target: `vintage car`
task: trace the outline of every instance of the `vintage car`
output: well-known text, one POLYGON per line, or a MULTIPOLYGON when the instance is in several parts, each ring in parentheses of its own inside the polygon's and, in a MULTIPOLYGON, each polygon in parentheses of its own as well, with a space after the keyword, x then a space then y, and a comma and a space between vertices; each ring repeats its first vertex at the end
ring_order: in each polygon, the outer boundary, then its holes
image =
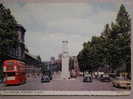
POLYGON ((101 82, 110 82, 111 80, 109 75, 108 74, 104 74, 103 76, 102 74, 100 78, 99 78, 101 82))
POLYGON ((51 81, 53 77, 53 76, 52 72, 49 70, 45 71, 43 71, 42 74, 49 77, 51 81))
POLYGON ((125 79, 122 77, 117 77, 116 79, 112 81, 113 86, 119 88, 126 88, 130 89, 131 87, 131 80, 127 79, 125 79))
POLYGON ((43 77, 42 75, 41 81, 42 83, 49 82, 50 82, 50 77, 46 75, 44 75, 43 77))
POLYGON ((92 75, 88 73, 85 73, 84 77, 83 78, 83 82, 92 82, 92 75))

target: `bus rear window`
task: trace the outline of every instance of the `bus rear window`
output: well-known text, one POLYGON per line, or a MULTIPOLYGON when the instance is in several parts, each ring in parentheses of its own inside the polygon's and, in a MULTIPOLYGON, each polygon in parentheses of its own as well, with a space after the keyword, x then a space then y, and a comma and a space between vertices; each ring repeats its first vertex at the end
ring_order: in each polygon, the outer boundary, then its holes
POLYGON ((7 76, 15 76, 15 72, 9 72, 8 71, 7 76))

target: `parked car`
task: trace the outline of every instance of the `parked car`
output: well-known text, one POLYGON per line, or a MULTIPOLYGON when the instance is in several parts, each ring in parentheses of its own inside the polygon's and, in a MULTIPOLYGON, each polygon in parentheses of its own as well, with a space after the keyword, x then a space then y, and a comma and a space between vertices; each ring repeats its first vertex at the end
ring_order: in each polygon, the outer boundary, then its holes
POLYGON ((131 87, 131 80, 125 79, 122 77, 117 77, 116 79, 112 81, 113 86, 119 88, 126 88, 130 89, 131 87))
POLYGON ((43 76, 42 76, 41 80, 42 84, 44 82, 50 82, 50 77, 46 75, 45 75, 43 76))
POLYGON ((92 82, 92 78, 91 74, 87 73, 85 73, 83 78, 83 82, 92 82))
POLYGON ((45 75, 47 75, 50 79, 51 81, 53 77, 53 76, 52 72, 49 70, 45 71, 44 70, 42 74, 45 75))
POLYGON ((105 82, 110 82, 111 80, 109 75, 108 74, 105 74, 101 75, 100 79, 99 77, 100 81, 105 82))
POLYGON ((49 70, 48 75, 51 81, 53 79, 53 75, 51 71, 50 72, 49 70))

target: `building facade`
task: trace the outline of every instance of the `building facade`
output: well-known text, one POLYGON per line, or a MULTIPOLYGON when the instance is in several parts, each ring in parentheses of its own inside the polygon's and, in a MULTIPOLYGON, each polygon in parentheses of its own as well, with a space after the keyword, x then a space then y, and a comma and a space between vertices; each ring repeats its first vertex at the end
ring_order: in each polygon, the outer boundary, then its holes
POLYGON ((24 52, 25 50, 25 42, 24 38, 26 30, 25 29, 23 26, 18 24, 16 27, 17 31, 17 36, 16 40, 17 42, 15 46, 8 46, 7 49, 7 56, 6 54, 5 59, 15 59, 24 60, 25 56, 24 52))

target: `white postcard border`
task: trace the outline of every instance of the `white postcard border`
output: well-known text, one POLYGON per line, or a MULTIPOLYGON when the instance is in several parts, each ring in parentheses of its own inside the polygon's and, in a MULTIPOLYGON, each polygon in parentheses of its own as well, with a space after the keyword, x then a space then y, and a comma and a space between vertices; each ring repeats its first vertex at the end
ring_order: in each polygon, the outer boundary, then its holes
POLYGON ((87 95, 92 96, 106 96, 104 95, 111 96, 126 96, 131 94, 131 91, 51 91, 37 90, 1 90, 0 93, 0 95, 13 95, 11 96, 18 95, 54 95, 52 96, 61 95, 61 96, 68 95, 66 96, 70 95, 74 95, 89 96, 87 95))

